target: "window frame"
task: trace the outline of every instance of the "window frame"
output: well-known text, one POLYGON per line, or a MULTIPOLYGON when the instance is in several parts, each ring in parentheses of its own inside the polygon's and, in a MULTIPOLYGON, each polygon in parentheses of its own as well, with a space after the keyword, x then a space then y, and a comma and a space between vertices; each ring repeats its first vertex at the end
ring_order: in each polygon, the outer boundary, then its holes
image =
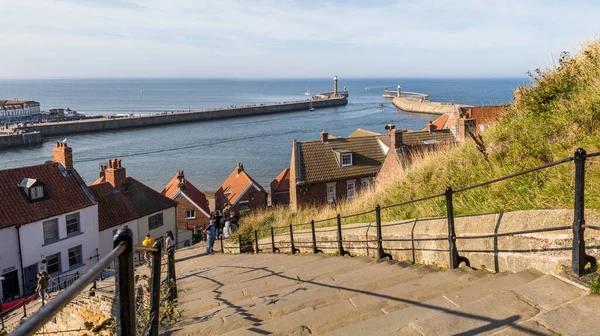
POLYGON ((47 220, 43 222, 42 223, 43 229, 43 233, 44 245, 50 244, 60 240, 60 232, 58 222, 59 222, 57 217, 53 219, 47 220), (49 239, 46 237, 46 233, 50 231, 48 230, 47 229, 47 225, 53 223, 55 227, 56 237, 54 238, 49 239))
POLYGON ((196 211, 194 210, 186 210, 185 218, 188 219, 194 219, 198 218, 196 216, 196 211))
POLYGON ((161 212, 154 215, 148 217, 148 231, 151 231, 161 227, 164 226, 164 217, 163 212, 161 212), (155 219, 157 219, 160 218, 160 223, 152 223, 155 222, 159 222, 155 219))
POLYGON ((346 181, 346 195, 347 199, 353 199, 356 195, 356 181, 354 180, 350 180, 346 181), (352 194, 350 194, 350 186, 352 186, 352 194))
POLYGON ((67 237, 73 236, 78 234, 81 233, 81 222, 80 218, 81 218, 79 211, 75 213, 69 214, 65 216, 66 227, 67 237), (76 231, 69 232, 69 225, 73 225, 69 223, 69 217, 72 216, 72 218, 76 218, 77 222, 76 223, 77 227, 76 231))
POLYGON ((370 180, 365 178, 366 179, 361 179, 361 188, 364 190, 366 190, 370 188, 370 184, 371 184, 370 180))
POLYGON ((68 252, 69 265, 69 269, 74 269, 80 267, 84 264, 83 261, 83 250, 82 245, 77 245, 79 246, 75 246, 68 249, 67 254, 68 252), (76 251, 78 252, 79 262, 75 264, 71 264, 71 260, 72 256, 71 255, 71 251, 75 249, 77 249, 76 251))
POLYGON ((342 152, 344 153, 340 153, 340 163, 342 167, 354 166, 353 165, 353 156, 351 152, 342 152), (344 158, 349 158, 349 163, 344 164, 344 158))
POLYGON ((32 201, 34 200, 38 200, 44 197, 44 187, 41 185, 34 185, 36 186, 32 186, 29 190, 29 196, 32 201))
POLYGON ((250 205, 249 201, 240 201, 239 204, 239 211, 249 211, 250 209, 250 205), (245 208, 242 208, 242 206, 243 204, 245 208))
POLYGON ((59 253, 56 253, 46 257, 46 270, 50 275, 54 275, 59 274, 62 272, 62 267, 61 252, 57 252, 59 253), (54 272, 51 272, 50 268, 51 266, 49 259, 54 258, 55 256, 57 260, 58 261, 54 264, 51 265, 56 265, 58 266, 58 270, 54 272))

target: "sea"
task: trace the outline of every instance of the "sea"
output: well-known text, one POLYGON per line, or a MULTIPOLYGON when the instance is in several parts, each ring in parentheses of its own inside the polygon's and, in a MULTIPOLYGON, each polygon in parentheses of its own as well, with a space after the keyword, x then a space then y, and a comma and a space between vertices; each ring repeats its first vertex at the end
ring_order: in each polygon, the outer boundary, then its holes
MULTIPOLYGON (((42 146, 0 151, 0 169, 5 169, 40 164, 52 158, 51 150, 56 141, 66 140, 73 150, 74 166, 87 183, 92 183, 98 176, 98 165, 112 158, 120 158, 127 174, 160 191, 179 170, 184 170, 188 180, 201 190, 214 191, 233 170, 238 162, 242 163, 247 173, 267 189, 271 181, 284 169, 289 166, 293 138, 302 141, 318 139, 321 131, 340 137, 347 136, 358 128, 384 133, 385 124, 393 122, 397 128, 419 130, 437 116, 401 111, 392 105, 391 100, 381 97, 385 88, 394 90, 398 84, 405 91, 427 93, 432 101, 449 102, 472 105, 497 105, 511 102, 515 88, 528 83, 526 78, 466 79, 339 78, 339 89, 346 88, 350 94, 347 106, 306 111, 169 125, 158 127, 90 133, 47 138, 42 146)), ((300 100, 307 99, 305 92, 315 93, 333 90, 333 79, 43 79, 37 80, 0 80, 0 99, 34 100, 40 102, 42 110, 68 107, 86 115, 137 114, 199 109, 300 100)))

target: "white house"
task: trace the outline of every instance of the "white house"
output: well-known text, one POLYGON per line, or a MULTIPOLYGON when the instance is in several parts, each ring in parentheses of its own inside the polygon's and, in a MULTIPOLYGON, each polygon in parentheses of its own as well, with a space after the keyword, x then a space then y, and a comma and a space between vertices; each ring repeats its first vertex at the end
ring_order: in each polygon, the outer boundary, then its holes
POLYGON ((167 231, 172 231, 177 240, 177 211, 177 202, 161 194, 140 182, 126 175, 126 170, 121 164, 121 160, 114 159, 108 161, 108 165, 100 165, 100 178, 93 183, 89 188, 98 203, 99 223, 99 240, 101 258, 107 254, 113 247, 113 238, 119 227, 128 226, 133 232, 133 240, 135 245, 140 245, 145 238, 146 234, 150 234, 155 240, 162 240, 167 231))
POLYGON ((78 272, 83 273, 99 260, 98 206, 89 190, 73 166, 71 149, 64 143, 57 143, 57 147, 53 148, 53 161, 40 165, 4 170, 0 171, 0 252, 0 276, 4 277, 0 284, 0 299, 7 301, 20 296, 33 294, 36 285, 38 272, 46 271, 55 278, 65 278, 78 272))

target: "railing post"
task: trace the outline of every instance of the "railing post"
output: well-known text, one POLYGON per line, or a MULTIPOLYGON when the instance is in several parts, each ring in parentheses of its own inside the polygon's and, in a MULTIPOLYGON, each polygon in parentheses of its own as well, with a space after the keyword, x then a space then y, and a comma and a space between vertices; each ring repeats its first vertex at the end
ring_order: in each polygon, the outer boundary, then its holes
POLYGON ((259 248, 258 231, 256 230, 254 231, 255 241, 255 253, 259 253, 261 250, 259 248))
POLYGON ((450 265, 451 269, 458 268, 459 264, 463 261, 469 266, 470 266, 469 260, 463 257, 459 256, 458 251, 456 245, 456 238, 454 222, 453 199, 453 190, 449 185, 445 191, 446 205, 447 213, 448 231, 449 253, 450 265))
POLYGON ((159 242, 155 242, 153 246, 157 251, 152 252, 152 270, 151 285, 150 316, 152 319, 150 322, 149 336, 158 336, 159 322, 160 316, 160 295, 161 273, 161 259, 162 250, 161 252, 162 244, 159 242))
POLYGON ((272 253, 280 252, 280 250, 279 249, 275 247, 274 230, 273 226, 272 225, 270 229, 271 233, 271 237, 272 249, 272 253))
POLYGON ((295 246, 293 235, 293 226, 291 223, 289 226, 290 231, 291 249, 291 253, 294 254, 297 252, 299 253, 300 251, 295 246))
POLYGON ((126 227, 122 227, 115 237, 113 247, 117 247, 120 243, 124 242, 127 248, 119 255, 115 278, 118 307, 117 324, 117 335, 136 335, 136 330, 134 288, 133 248, 132 231, 126 227))
POLYGON ((222 235, 220 237, 220 241, 221 253, 224 254, 224 252, 223 239, 224 239, 222 235))
POLYGON ((341 215, 337 214, 337 230, 338 250, 339 256, 350 255, 350 253, 349 252, 344 250, 343 247, 343 240, 341 226, 341 215))
POLYGON ((586 255, 584 238, 585 224, 585 201, 584 196, 586 151, 579 147, 575 152, 574 156, 575 160, 575 188, 574 211, 573 236, 572 255, 572 272, 578 276, 582 276, 584 273, 585 265, 590 261, 592 268, 594 268, 596 263, 595 258, 586 255))
POLYGON ((321 253, 323 253, 323 251, 318 249, 316 243, 316 236, 315 225, 314 220, 311 220, 312 241, 312 249, 314 254, 321 253))
POLYGON ((240 234, 238 234, 239 248, 239 252, 241 255, 243 251, 242 250, 242 235, 240 234))
POLYGON ((168 251, 168 257, 167 272, 168 278, 170 283, 169 294, 170 301, 177 299, 176 273, 175 270, 175 258, 174 254, 175 252, 173 248, 169 250, 168 251))
MULTIPOLYGON (((380 260, 386 257, 387 257, 391 260, 393 259, 392 258, 391 254, 386 253, 383 249, 382 238, 381 217, 381 209, 379 205, 377 205, 375 209, 376 219, 376 224, 377 246, 377 256, 378 260, 380 260)), ((368 246, 368 241, 367 244, 368 246)))

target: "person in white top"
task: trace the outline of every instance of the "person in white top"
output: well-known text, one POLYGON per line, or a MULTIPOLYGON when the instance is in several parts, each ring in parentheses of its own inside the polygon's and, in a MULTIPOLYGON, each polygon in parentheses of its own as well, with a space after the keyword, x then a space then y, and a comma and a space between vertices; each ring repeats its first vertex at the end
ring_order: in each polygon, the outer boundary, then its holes
POLYGON ((169 252, 172 250, 174 250, 176 244, 172 231, 168 231, 167 230, 165 243, 167 252, 169 252))

